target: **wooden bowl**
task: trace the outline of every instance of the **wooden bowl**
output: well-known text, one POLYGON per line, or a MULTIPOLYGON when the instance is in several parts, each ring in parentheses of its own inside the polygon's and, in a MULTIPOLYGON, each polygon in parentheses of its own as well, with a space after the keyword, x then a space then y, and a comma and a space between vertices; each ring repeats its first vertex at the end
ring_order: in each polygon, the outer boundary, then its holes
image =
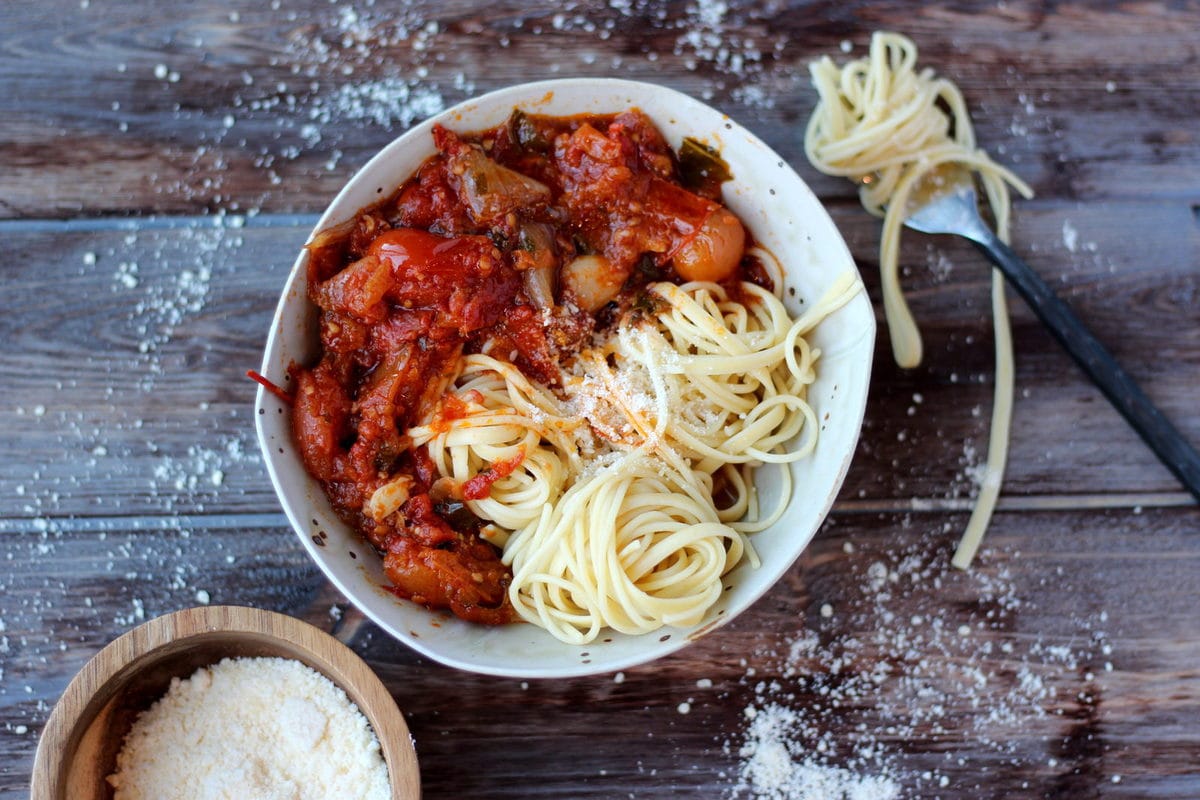
POLYGON ((419 771, 411 736, 396 703, 376 675, 354 652, 318 628, 286 615, 244 607, 216 606, 188 609, 156 618, 117 638, 90 660, 70 683, 42 731, 36 755, 31 790, 31 800, 110 800, 114 792, 104 779, 115 771, 116 757, 137 715, 165 694, 173 677, 186 678, 199 668, 215 664, 225 657, 285 657, 304 663, 341 687, 367 718, 380 743, 382 756, 388 767, 392 800, 414 800, 420 797, 419 771))

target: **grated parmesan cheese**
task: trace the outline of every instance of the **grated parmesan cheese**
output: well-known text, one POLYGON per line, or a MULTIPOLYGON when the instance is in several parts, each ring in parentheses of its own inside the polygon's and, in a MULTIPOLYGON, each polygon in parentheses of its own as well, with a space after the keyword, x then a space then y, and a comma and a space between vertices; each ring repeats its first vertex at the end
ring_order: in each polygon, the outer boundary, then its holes
POLYGON ((137 718, 118 755, 117 772, 107 778, 115 790, 114 800, 324 800, 335 797, 387 800, 390 796, 387 772, 378 743, 362 713, 333 682, 300 662, 284 658, 238 658, 199 669, 189 679, 173 679, 167 694, 137 718))

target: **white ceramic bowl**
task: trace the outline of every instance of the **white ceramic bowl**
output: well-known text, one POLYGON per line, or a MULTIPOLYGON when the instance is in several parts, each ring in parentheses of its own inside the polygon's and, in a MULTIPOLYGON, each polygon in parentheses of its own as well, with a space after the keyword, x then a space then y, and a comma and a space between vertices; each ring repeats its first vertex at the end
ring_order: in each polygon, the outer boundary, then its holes
MULTIPOLYGON (((725 578, 728 589, 702 623, 690 629, 668 629, 637 636, 610 633, 584 647, 565 645, 530 623, 483 628, 399 599, 384 589, 388 583, 375 552, 334 515, 319 484, 306 473, 291 435, 289 414, 278 399, 261 389, 257 397, 257 430, 268 469, 283 507, 304 545, 332 582, 373 621, 412 648, 444 664, 480 673, 514 677, 565 677, 618 670, 664 656, 733 619, 770 588, 794 562, 817 531, 841 486, 859 435, 867 394, 876 325, 865 291, 821 323, 810 339, 823 352, 809 398, 822 425, 815 454, 791 466, 796 490, 781 521, 752 538, 763 563, 757 569, 744 562, 725 578)), ((501 124, 515 107, 543 114, 611 113, 635 106, 650 116, 674 148, 688 135, 718 148, 734 178, 724 185, 724 200, 759 241, 783 261, 788 289, 784 296, 793 313, 799 313, 798 297, 813 303, 841 273, 857 271, 846 245, 815 195, 791 168, 762 141, 724 115, 681 93, 657 85, 609 79, 571 79, 526 84, 500 90, 451 108, 402 135, 369 161, 334 199, 317 224, 314 233, 347 220, 403 183, 435 149, 430 134, 434 122, 467 133, 501 124)), ((290 363, 310 364, 317 352, 316 314, 305 294, 307 252, 301 252, 283 291, 269 335, 261 372, 282 387, 290 363)), ((757 486, 765 508, 779 496, 778 474, 762 468, 757 486)))

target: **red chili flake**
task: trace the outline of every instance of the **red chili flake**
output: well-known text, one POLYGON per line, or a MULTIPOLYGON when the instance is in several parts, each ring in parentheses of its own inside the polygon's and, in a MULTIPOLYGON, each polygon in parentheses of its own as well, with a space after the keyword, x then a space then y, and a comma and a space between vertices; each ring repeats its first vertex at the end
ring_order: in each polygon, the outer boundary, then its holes
POLYGON ((292 395, 261 374, 254 370, 247 370, 246 376, 258 383, 275 396, 288 405, 292 405, 293 401, 292 395))

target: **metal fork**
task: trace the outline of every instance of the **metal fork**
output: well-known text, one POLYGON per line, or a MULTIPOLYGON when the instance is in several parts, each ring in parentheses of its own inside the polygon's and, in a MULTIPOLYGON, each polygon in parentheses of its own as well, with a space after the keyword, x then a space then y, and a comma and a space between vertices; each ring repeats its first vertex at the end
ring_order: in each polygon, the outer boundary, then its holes
POLYGON ((907 227, 927 233, 959 235, 971 240, 995 265, 1071 356, 1163 462, 1195 497, 1200 501, 1200 456, 1070 309, 1025 262, 1003 243, 979 215, 974 180, 969 170, 955 165, 943 165, 919 186, 908 206, 907 227))

